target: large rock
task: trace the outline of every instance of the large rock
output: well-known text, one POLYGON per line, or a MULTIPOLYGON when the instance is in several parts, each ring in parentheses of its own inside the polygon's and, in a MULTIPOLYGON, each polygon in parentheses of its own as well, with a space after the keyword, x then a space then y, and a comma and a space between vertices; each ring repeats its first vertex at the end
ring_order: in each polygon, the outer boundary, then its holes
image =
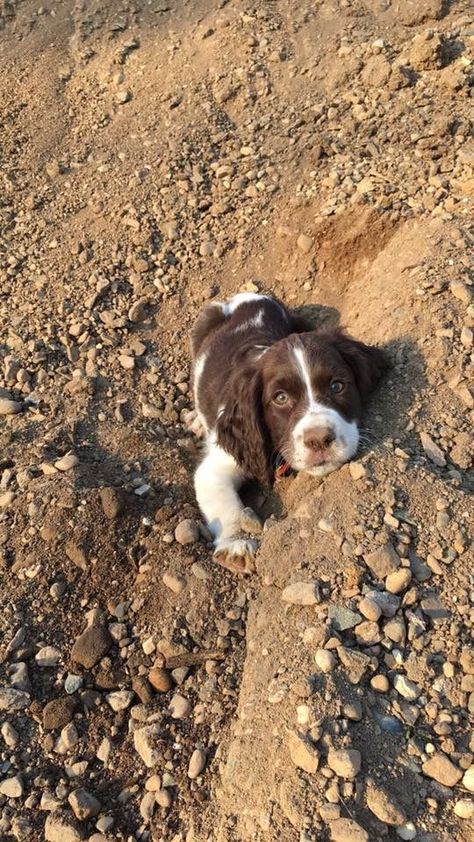
POLYGON ((422 769, 424 774, 446 787, 454 787, 460 781, 463 776, 463 772, 449 760, 449 758, 440 751, 431 757, 423 764, 422 769))
POLYGON ((407 819, 406 815, 404 811, 393 796, 389 795, 383 790, 372 783, 368 784, 366 796, 367 800, 367 805, 373 814, 381 821, 389 825, 399 826, 405 823, 407 819))

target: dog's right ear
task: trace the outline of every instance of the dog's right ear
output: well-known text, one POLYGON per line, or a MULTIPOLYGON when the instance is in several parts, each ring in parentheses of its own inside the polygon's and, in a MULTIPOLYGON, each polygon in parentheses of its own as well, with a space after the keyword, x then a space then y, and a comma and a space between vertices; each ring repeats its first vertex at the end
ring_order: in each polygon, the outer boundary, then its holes
POLYGON ((263 417, 261 372, 257 369, 253 368, 245 371, 239 371, 238 376, 233 378, 226 392, 226 402, 217 419, 216 429, 218 445, 233 456, 243 473, 250 478, 254 478, 264 485, 270 485, 272 476, 270 461, 271 453, 270 438, 263 417))
POLYGON ((223 324, 226 318, 223 305, 218 302, 211 302, 202 309, 197 319, 191 335, 191 350, 192 358, 196 359, 203 343, 208 336, 223 324))

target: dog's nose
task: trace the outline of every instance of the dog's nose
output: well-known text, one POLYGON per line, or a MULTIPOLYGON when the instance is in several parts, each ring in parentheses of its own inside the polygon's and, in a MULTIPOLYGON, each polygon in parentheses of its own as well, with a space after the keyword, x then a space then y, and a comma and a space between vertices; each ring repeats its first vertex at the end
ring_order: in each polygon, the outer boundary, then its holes
POLYGON ((317 451, 323 450, 329 447, 335 441, 335 435, 332 429, 326 426, 318 426, 307 429, 304 433, 303 439, 305 446, 312 450, 317 451))

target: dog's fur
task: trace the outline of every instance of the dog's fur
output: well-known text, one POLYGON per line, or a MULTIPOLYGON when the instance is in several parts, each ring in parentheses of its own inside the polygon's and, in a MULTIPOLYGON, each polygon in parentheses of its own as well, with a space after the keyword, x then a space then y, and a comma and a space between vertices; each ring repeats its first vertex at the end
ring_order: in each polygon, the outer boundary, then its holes
POLYGON ((283 459, 292 469, 322 476, 339 467, 356 453, 359 440, 358 426, 367 398, 387 367, 387 358, 382 350, 351 339, 338 326, 313 330, 308 323, 294 316, 282 303, 271 297, 254 294, 238 294, 226 303, 210 303, 201 312, 192 335, 193 389, 197 418, 206 436, 206 455, 195 473, 195 488, 198 502, 214 537, 216 558, 230 569, 245 570, 252 566, 254 542, 239 537, 242 504, 237 490, 246 478, 254 478, 267 485, 272 483, 277 459, 283 459))

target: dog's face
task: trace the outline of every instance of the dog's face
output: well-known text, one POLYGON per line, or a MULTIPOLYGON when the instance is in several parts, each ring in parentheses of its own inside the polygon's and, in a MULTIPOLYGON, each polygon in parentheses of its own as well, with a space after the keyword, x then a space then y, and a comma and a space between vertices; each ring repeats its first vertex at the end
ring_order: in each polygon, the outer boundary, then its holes
POLYGON ((383 351, 352 339, 336 328, 293 334, 259 353, 253 369, 241 373, 240 396, 234 407, 240 409, 233 414, 231 424, 225 412, 217 427, 228 432, 223 446, 237 456, 239 462, 261 480, 263 474, 254 467, 262 464, 258 457, 263 451, 270 474, 272 453, 280 453, 291 468, 321 476, 338 468, 356 453, 359 441, 359 422, 368 396, 388 366, 387 359, 383 351))

